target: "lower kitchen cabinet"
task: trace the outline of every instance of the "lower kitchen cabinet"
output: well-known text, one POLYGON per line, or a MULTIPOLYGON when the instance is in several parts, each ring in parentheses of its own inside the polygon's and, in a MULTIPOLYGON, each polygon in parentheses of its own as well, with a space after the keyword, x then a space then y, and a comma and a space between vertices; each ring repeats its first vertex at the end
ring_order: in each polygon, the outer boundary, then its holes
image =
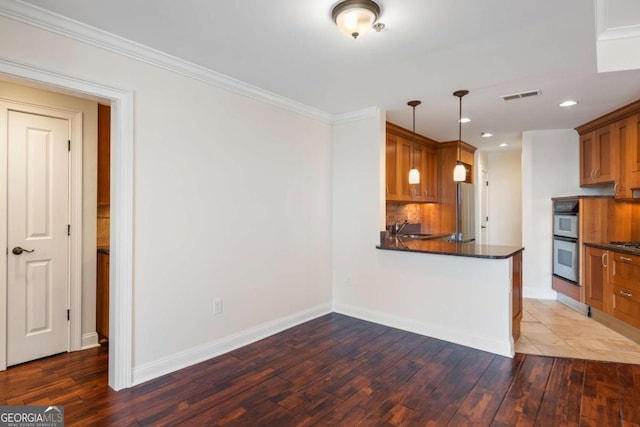
POLYGON ((636 328, 640 328, 640 256, 589 246, 585 244, 585 303, 591 307, 601 311, 618 319, 636 328))
POLYGON ((97 257, 97 283, 96 306, 96 328, 100 342, 104 342, 108 341, 109 333, 109 254, 105 251, 99 250, 97 257))
POLYGON ((608 251, 593 247, 586 247, 585 256, 585 303, 590 306, 607 313, 607 306, 606 302, 608 282, 607 271, 607 264, 608 251))

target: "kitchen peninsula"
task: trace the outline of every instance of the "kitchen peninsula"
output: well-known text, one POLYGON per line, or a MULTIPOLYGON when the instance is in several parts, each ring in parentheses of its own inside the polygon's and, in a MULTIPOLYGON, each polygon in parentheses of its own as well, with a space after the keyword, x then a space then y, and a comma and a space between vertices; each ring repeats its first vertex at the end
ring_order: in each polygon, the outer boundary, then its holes
POLYGON ((460 336, 469 338, 456 340, 456 342, 511 357, 514 353, 514 344, 520 334, 520 325, 522 314, 522 247, 483 245, 473 242, 460 243, 450 241, 446 238, 419 239, 405 238, 395 235, 382 238, 377 248, 389 253, 391 257, 411 256, 407 263, 423 263, 429 265, 429 274, 424 281, 424 286, 441 286, 446 288, 444 292, 440 289, 434 289, 434 298, 438 298, 438 304, 442 309, 439 316, 447 316, 443 323, 456 327, 460 336), (466 283, 460 283, 456 276, 467 277, 466 283))

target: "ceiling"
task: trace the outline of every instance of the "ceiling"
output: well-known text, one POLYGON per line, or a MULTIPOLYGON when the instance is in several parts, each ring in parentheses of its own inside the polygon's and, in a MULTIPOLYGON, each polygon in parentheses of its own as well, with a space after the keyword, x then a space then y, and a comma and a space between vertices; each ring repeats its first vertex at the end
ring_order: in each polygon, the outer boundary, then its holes
POLYGON ((423 101, 416 111, 416 131, 439 141, 457 140, 458 99, 451 95, 457 88, 471 91, 463 100, 463 114, 473 120, 463 126, 463 140, 482 148, 492 148, 505 141, 517 146, 520 133, 527 130, 572 128, 640 98, 640 70, 597 73, 594 0, 547 0, 525 1, 503 0, 377 0, 382 10, 380 19, 387 27, 381 32, 370 31, 355 40, 341 33, 331 19, 331 10, 337 0, 240 0, 230 1, 180 0, 26 0, 32 4, 208 68, 215 71, 330 113, 343 113, 374 106, 385 109, 389 121, 411 129, 411 109, 405 103, 415 98, 423 101), (542 96, 503 102, 500 95, 540 89, 542 96), (566 99, 578 99, 579 105, 561 109, 557 104, 566 99), (494 137, 481 139, 480 132, 492 132, 494 137))

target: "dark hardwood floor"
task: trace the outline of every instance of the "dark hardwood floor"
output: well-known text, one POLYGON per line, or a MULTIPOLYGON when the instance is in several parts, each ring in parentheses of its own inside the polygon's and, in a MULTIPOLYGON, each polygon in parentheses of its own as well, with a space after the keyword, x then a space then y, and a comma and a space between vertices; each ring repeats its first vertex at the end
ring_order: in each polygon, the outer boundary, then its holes
POLYGON ((64 405, 66 425, 145 426, 149 425, 224 426, 428 426, 579 426, 640 426, 640 366, 517 354, 511 359, 337 314, 330 314, 232 352, 126 390, 115 392, 107 387, 107 348, 59 355, 0 371, 0 405, 64 405))

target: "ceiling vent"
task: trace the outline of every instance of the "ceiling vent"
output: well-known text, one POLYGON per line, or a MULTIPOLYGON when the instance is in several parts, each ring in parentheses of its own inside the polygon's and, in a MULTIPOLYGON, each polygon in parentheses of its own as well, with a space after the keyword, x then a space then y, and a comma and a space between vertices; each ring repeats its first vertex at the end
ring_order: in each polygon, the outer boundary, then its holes
POLYGON ((542 94, 541 90, 534 90, 532 91, 528 91, 512 94, 506 95, 502 95, 501 97, 504 101, 508 101, 523 98, 534 96, 537 96, 542 94))

